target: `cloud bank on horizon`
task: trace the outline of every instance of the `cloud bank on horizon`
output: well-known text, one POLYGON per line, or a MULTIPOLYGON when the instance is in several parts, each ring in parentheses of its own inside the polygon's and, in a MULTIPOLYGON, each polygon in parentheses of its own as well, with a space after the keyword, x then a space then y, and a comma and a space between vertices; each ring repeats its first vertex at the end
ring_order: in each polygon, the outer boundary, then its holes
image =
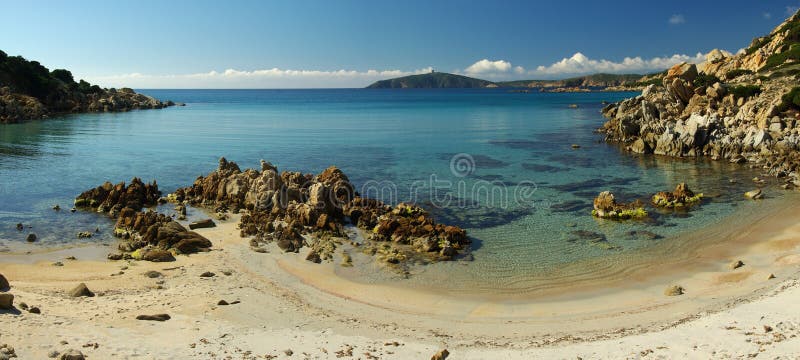
MULTIPOLYGON (((630 74, 643 74, 661 71, 681 62, 698 63, 705 61, 705 54, 699 53, 693 56, 681 54, 676 54, 669 57, 656 57, 649 59, 644 59, 640 57, 625 57, 622 61, 616 62, 603 59, 592 59, 579 52, 572 56, 546 66, 539 66, 534 70, 527 71, 518 65, 513 71, 518 74, 525 74, 531 76, 541 76, 545 78, 553 78, 561 76, 583 75, 597 73, 630 74)), ((492 77, 500 77, 511 68, 511 63, 500 60, 493 62, 484 59, 465 69, 468 74, 478 75, 482 74, 492 77), (492 68, 481 66, 475 67, 480 63, 494 63, 501 62, 507 64, 502 69, 498 67, 492 68), (483 73, 470 72, 470 69, 487 70, 483 73)))
MULTIPOLYGON (((369 70, 365 71, 345 70, 298 70, 277 68, 249 71, 230 69, 221 72, 215 71, 187 74, 169 74, 163 75, 135 73, 106 76, 88 76, 86 80, 104 87, 165 88, 320 88, 363 87, 377 80, 432 72, 433 68, 427 67, 411 71, 393 70, 369 70)), ((694 55, 677 54, 667 57, 657 57, 646 59, 639 57, 626 57, 619 62, 603 59, 592 59, 579 52, 572 56, 548 65, 542 65, 529 70, 521 66, 514 66, 510 61, 482 59, 463 69, 452 70, 454 73, 496 81, 530 79, 553 79, 597 73, 632 74, 643 74, 661 71, 681 62, 700 63, 705 60, 705 55, 701 53, 694 55)))

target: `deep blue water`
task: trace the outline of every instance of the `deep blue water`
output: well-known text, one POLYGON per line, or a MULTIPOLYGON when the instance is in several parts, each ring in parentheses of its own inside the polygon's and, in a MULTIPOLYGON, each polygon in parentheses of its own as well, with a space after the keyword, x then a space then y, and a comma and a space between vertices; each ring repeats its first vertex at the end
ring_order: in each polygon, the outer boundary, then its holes
POLYGON ((162 190, 168 193, 215 169, 220 155, 247 167, 257 167, 259 159, 271 161, 281 169, 318 173, 331 164, 341 167, 362 192, 389 202, 412 201, 425 205, 442 221, 466 227, 475 239, 474 262, 468 266, 490 277, 510 272, 533 272, 569 261, 638 249, 724 219, 742 206, 753 206, 738 199, 752 174, 726 163, 627 155, 592 131, 602 125, 601 101, 618 101, 636 93, 513 94, 501 89, 469 90, 386 90, 342 89, 338 90, 141 90, 154 97, 188 103, 185 107, 112 114, 84 114, 0 127, 0 247, 21 243, 30 230, 38 234, 43 245, 76 241, 75 233, 100 227, 105 232, 96 240, 113 241, 107 234, 110 221, 99 215, 68 211, 76 194, 107 181, 128 181, 136 175, 147 181, 157 179, 162 190), (680 181, 714 198, 689 214, 654 213, 654 221, 621 223, 598 221, 589 216, 592 198, 601 190, 613 190, 622 200, 646 199, 652 193, 673 188, 680 181), (604 245, 590 241, 586 231, 604 235, 608 242, 604 245), (34 228, 20 233, 13 226, 19 221, 34 228), (56 213, 49 208, 58 203, 64 210, 56 213), (640 234, 648 230, 661 238, 640 234))

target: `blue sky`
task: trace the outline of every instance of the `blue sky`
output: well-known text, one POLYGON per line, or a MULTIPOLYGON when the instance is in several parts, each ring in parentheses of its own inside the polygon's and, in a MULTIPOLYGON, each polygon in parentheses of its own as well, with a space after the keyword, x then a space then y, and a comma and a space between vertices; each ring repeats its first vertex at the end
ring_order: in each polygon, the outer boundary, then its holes
POLYGON ((50 68, 68 68, 77 76, 106 86, 161 87, 264 87, 340 87, 363 86, 377 79, 425 71, 432 68, 495 80, 529 78, 557 78, 594 71, 641 72, 655 71, 677 61, 698 59, 697 54, 718 48, 734 52, 747 46, 754 36, 767 33, 800 6, 800 0, 766 1, 725 1, 723 6, 705 1, 511 1, 216 1, 22 1, 0 0, 0 50, 39 61, 50 68))

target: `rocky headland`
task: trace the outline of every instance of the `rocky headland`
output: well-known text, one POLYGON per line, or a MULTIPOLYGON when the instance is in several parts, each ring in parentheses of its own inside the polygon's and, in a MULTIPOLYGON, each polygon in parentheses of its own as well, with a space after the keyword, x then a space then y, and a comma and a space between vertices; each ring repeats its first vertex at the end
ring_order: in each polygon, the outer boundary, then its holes
POLYGON ((605 135, 608 142, 621 144, 630 152, 678 157, 701 157, 752 165, 778 177, 786 178, 786 188, 800 186, 800 116, 800 89, 797 78, 800 73, 800 14, 795 14, 765 37, 755 39, 749 48, 740 54, 734 55, 716 50, 708 54, 706 62, 698 65, 685 63, 676 65, 667 71, 659 84, 649 84, 639 96, 603 108, 603 115, 609 119, 599 131, 605 135))
POLYGON ((29 61, 20 56, 9 56, 0 50, 0 123, 15 123, 20 121, 45 118, 60 114, 94 112, 118 112, 142 109, 159 109, 174 105, 172 101, 163 102, 146 95, 139 94, 129 88, 113 89, 104 89, 83 80, 76 82, 69 70, 57 69, 51 71, 36 61, 29 61))

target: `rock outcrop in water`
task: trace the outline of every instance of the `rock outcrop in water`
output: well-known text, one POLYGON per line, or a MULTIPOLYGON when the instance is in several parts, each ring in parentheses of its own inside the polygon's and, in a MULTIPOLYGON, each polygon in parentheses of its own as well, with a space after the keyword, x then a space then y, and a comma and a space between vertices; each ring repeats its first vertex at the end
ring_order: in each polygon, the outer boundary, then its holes
POLYGON ((128 88, 116 89, 103 89, 82 80, 75 82, 70 72, 62 69, 50 71, 36 61, 29 61, 19 56, 9 56, 0 50, 0 123, 13 123, 25 120, 42 118, 62 113, 101 112, 116 112, 140 109, 158 109, 174 105, 171 101, 162 102, 146 95, 139 94, 128 88))
POLYGON ((671 208, 675 209, 686 208, 699 203, 703 199, 703 194, 696 194, 690 190, 685 183, 678 184, 673 192, 659 192, 651 197, 651 202, 654 206, 664 208, 671 208))
POLYGON ((235 163, 222 158, 216 171, 198 178, 191 187, 180 189, 167 197, 173 200, 220 211, 230 210, 243 213, 239 224, 242 237, 253 236, 252 246, 259 248, 262 243, 274 242, 284 251, 295 252, 306 246, 312 247, 311 261, 331 259, 338 245, 347 239, 345 224, 352 224, 368 233, 368 243, 359 244, 364 251, 389 263, 398 263, 413 257, 422 256, 429 260, 448 260, 467 248, 470 241, 463 229, 439 224, 422 208, 402 203, 392 207, 377 200, 359 197, 346 175, 337 167, 330 167, 317 175, 286 171, 279 173, 276 167, 262 160, 260 171, 252 169, 241 170, 235 163))
POLYGON ((787 181, 799 186, 800 150, 800 90, 797 79, 800 68, 792 52, 800 51, 800 15, 795 14, 768 37, 769 41, 759 40, 745 53, 730 57, 720 51, 710 53, 705 64, 699 67, 693 64, 679 64, 669 70, 660 85, 650 85, 637 97, 609 105, 603 109, 603 114, 609 119, 600 130, 609 142, 621 143, 631 152, 679 157, 696 157, 701 156, 738 163, 751 163, 779 177, 789 177, 787 181))
POLYGON ((620 220, 645 218, 649 215, 644 209, 643 205, 638 200, 630 203, 618 203, 616 200, 614 195, 609 191, 603 191, 593 200, 593 206, 592 215, 599 218, 608 219, 620 220))

